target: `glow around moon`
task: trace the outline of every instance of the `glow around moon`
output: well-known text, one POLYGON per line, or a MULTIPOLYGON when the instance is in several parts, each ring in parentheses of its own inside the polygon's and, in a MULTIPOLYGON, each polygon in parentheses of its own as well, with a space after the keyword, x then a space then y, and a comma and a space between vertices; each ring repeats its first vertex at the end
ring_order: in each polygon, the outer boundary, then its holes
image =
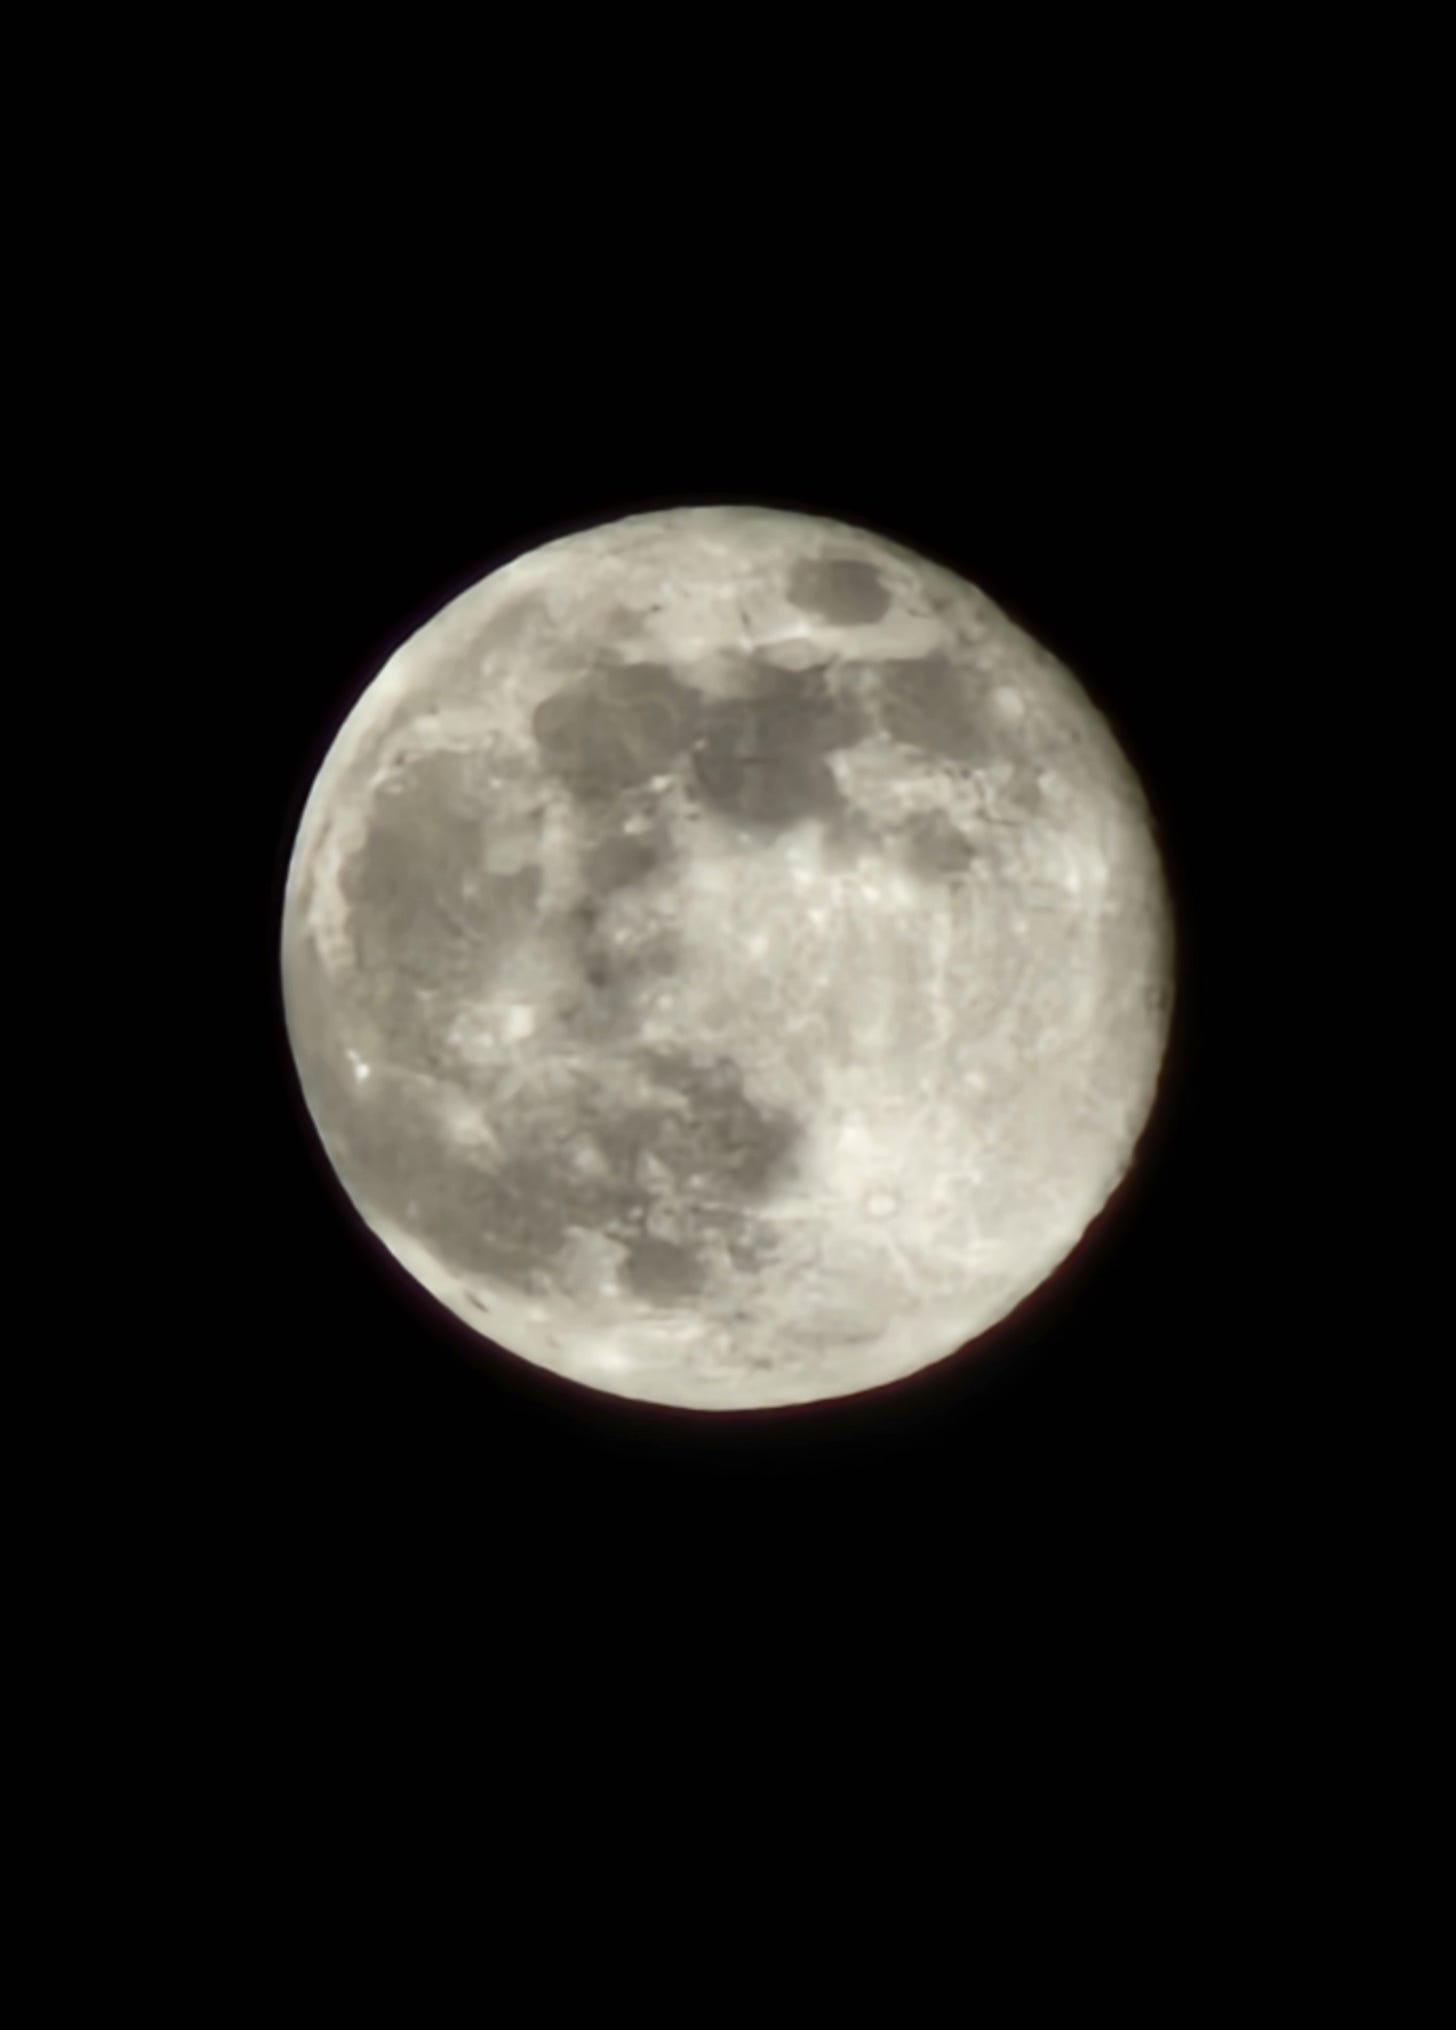
POLYGON ((365 1222, 424 1289, 492 1341, 595 1390, 708 1411, 771 1407, 872 1389, 951 1355, 1005 1317, 1064 1261, 1126 1173, 1155 1095, 1171 1010, 1173 926, 1143 794, 1111 732, 1078 683, 973 587, 902 548, 855 527, 781 512, 705 507, 638 516, 549 542, 451 601, 392 656, 344 721, 308 795, 287 878, 281 950, 287 1024, 307 1106, 338 1177, 365 1222))

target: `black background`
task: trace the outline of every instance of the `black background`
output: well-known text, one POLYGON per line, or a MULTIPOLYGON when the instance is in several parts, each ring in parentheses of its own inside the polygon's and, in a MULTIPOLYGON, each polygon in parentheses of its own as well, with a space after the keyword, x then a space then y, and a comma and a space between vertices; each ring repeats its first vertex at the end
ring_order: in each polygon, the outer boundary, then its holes
MULTIPOLYGON (((1045 1890, 1069 1838, 1118 1897, 1103 1949, 1201 1981, 1284 1927, 1304 1863, 1288 1772, 1302 1762, 1343 1866, 1349 1753, 1369 1718, 1328 1700, 1376 1643, 1348 1614, 1353 1555, 1329 1533, 1342 1504, 1364 1538, 1379 1436, 1327 1442, 1337 1328, 1316 1319, 1315 1288, 1349 1285, 1309 1201, 1314 1147, 1285 1090, 1307 1065, 1321 1117, 1371 1106, 1369 1063, 1325 1037, 1358 929, 1362 772, 1329 826, 1294 813, 1325 720, 1369 730, 1370 661, 1352 713, 1306 634, 1363 559, 1347 447, 1351 397, 1395 385, 1345 341, 1353 313, 1390 314, 1376 250, 1403 209, 1367 183, 1371 140, 1301 44, 1298 70, 1237 35, 1109 52, 1133 90, 1120 95, 1041 21, 1036 62, 1009 69, 912 18, 859 28, 815 20, 812 64, 781 69, 780 23, 646 24, 641 52, 586 49, 590 24, 551 19, 541 55, 477 60, 437 29, 426 79, 393 74, 408 37, 383 26, 390 76, 371 88, 334 36, 315 70, 294 37, 245 36, 158 68, 175 128, 114 87, 125 144, 99 152, 53 255, 85 300, 73 324, 40 295, 31 324, 70 364, 59 404, 20 378, 16 416, 43 426, 69 574, 43 672, 64 754, 88 731, 88 698, 117 697, 123 810, 64 906, 112 929, 119 962, 86 984, 86 1051, 66 1147, 83 1142, 91 1241, 122 1232, 122 1261, 75 1245, 76 1178, 24 1179, 19 1247, 65 1215, 57 1307, 33 1342, 67 1400, 55 1437, 18 1418, 16 1452, 40 1449, 47 1496, 22 1515, 18 1556, 36 1571, 76 1513, 112 1613, 41 1576, 87 1653, 40 1678, 74 1701, 63 1767, 93 1743, 138 1786, 118 1824, 129 1883, 157 1822, 157 1766, 176 1765, 195 1817, 172 1846, 198 1897, 236 1906, 244 1932, 210 1967, 231 1984, 276 1929, 273 1887, 292 1864, 305 1931, 332 1883, 324 1826, 346 1825, 388 1896, 434 1842, 379 1845, 379 1777, 452 1807, 476 1765, 489 1795, 453 1813, 447 1847, 565 1922, 621 1879, 634 1919, 590 1965, 639 1973, 661 1939, 664 1885, 712 1930, 698 1974, 719 1975, 755 1930, 799 1936, 817 1777, 859 1893, 809 1936, 855 1973, 897 1879, 916 1885, 916 1945, 986 1936, 971 1858, 1038 1915, 1037 1962, 1082 1968, 1045 1890), (976 1353, 867 1398, 759 1419, 693 1418, 588 1396, 473 1342, 389 1267, 333 1184, 302 1110, 283 1031, 277 944, 286 857, 307 785, 345 711, 394 645, 488 566, 563 529, 649 505, 738 499, 819 509, 881 529, 962 569, 1074 668, 1112 719, 1152 794, 1179 906, 1180 994, 1166 1086, 1136 1175, 1067 1269, 976 1353), (1323 1584, 1343 1626, 1309 1689, 1284 1672, 1323 1584), (113 612, 93 589, 90 563, 128 534, 142 553, 113 612), (91 1105, 119 1083, 141 1132, 93 1148, 91 1105), (511 1847, 493 1805, 518 1786, 544 1836, 539 1856, 511 1847), (78 1347, 96 1316, 118 1419, 99 1411, 78 1347), (159 703, 154 781, 135 786, 137 692, 159 703), (642 1799, 659 1783, 683 1809, 634 1852, 642 1799), (917 1823, 870 1839, 876 1777, 917 1823), (93 264, 81 223, 111 206, 114 249, 93 264), (210 1862, 246 1822, 237 1897, 210 1862), (1353 918, 1317 952, 1310 896, 1353 918), (1013 1793, 1017 1854, 987 1809, 1000 1781, 1013 1793), (862 77, 834 78, 837 41, 864 49, 862 77), (73 404, 105 424, 61 450, 73 404), (94 1433, 111 1472, 92 1478, 77 1442, 94 1433), (121 171, 150 147, 156 169, 139 191, 121 171), (619 1779, 600 1810, 580 1764, 619 1779), (730 1858, 728 1894, 705 1878, 712 1849, 730 1858)), ((1388 1178, 1330 1170, 1359 1216, 1388 1178)), ((1367 1374, 1403 1348, 1357 1338, 1367 1374)), ((577 1955, 562 1924, 543 1972, 577 1955)))
POLYGON ((1227 415, 1186 353, 1090 327, 1070 350, 1058 319, 1038 315, 983 345, 963 315, 776 323, 724 303, 680 305, 674 319, 585 291, 460 322, 398 307, 376 285, 347 317, 269 330, 236 399, 238 469, 266 489, 246 626, 255 712, 247 756, 251 920, 245 986, 257 1024, 232 1088, 241 1105, 240 1270, 229 1288, 223 1418, 247 1436, 248 1464, 233 1521, 255 1569, 303 1618, 386 1584, 517 1605, 546 1627, 560 1598, 656 1632, 741 1611, 764 1641, 787 1637, 816 1600, 940 1616, 986 1587, 1077 1570, 1091 1587, 1130 1565, 1161 1594, 1241 1527, 1227 1447, 1248 1353, 1228 1330, 1223 1255, 1235 1194, 1221 1131, 1239 1076, 1212 991, 1225 915, 1229 789, 1208 713, 1230 655, 1231 439, 1227 415), (1179 994, 1164 1086, 1134 1173, 1063 1272, 975 1349, 887 1390, 767 1416, 695 1416, 594 1395, 489 1349, 412 1285, 366 1232, 333 1179, 304 1113, 283 1030, 276 947, 287 854, 308 785, 346 709, 395 645, 475 577, 553 535, 643 507, 733 500, 805 508, 876 528, 966 573, 1080 675, 1138 766, 1154 808, 1179 914, 1179 994))
POLYGON ((1345 579, 1365 571, 1361 520, 1400 501, 1350 468, 1350 409, 1367 399, 1381 440, 1408 428, 1364 326, 1411 341, 1386 277, 1405 268, 1404 196, 1378 188, 1370 133, 1302 40, 1297 68, 1236 33, 1081 52, 1040 20, 1035 61, 1012 67, 918 19, 813 22, 813 60, 796 73, 780 20, 646 21, 640 51, 553 15, 539 56, 436 31, 418 83, 394 21, 373 39, 391 74, 373 88, 336 35, 315 69, 295 36, 242 35, 155 66, 175 127, 102 72, 124 127, 46 243, 81 299, 73 320, 37 291, 30 325, 67 364, 56 402, 21 374, 14 401, 47 448, 54 512, 17 494, 22 516, 68 563, 38 670, 60 740, 13 758, 17 782, 97 745, 90 700, 117 702, 118 822, 98 841, 85 799, 43 797, 21 844, 51 883, 72 830, 93 849, 57 900, 87 970, 84 1049, 64 1054, 68 1172, 21 1174, 18 1288, 48 1227, 65 1235, 50 1309, 16 1339, 60 1381, 57 1424, 15 1419, 13 1449, 44 1483, 17 1523, 17 1556, 83 1654, 33 1645, 39 1680, 73 1724, 41 1773, 71 1882, 78 1821, 59 1785, 75 1763, 126 1774, 125 1811, 86 1799, 81 1843, 114 1834, 151 1917, 182 1912, 146 1848, 168 1843, 196 1906, 226 1908, 231 1935, 206 1968, 229 1985, 267 1959, 292 1876, 292 1934, 317 1937, 330 1895, 350 1894, 330 1968, 376 1963, 407 1877, 447 1852, 498 1988, 503 1885, 554 1928, 532 1980, 576 1964, 638 1980, 694 1919, 693 2003, 767 1931, 861 1975, 901 1882, 915 1898, 914 1965, 943 1937, 959 1994, 986 1956, 988 1887, 1036 1912, 1019 1970, 1208 1986, 1287 1936, 1305 1980, 1332 1865, 1352 1880, 1352 1789, 1399 1795, 1364 1691, 1377 1675, 1407 1695, 1390 1593, 1411 1546, 1380 1542, 1382 1460, 1405 1465, 1408 1434, 1375 1414, 1412 1335, 1343 1319, 1372 1200, 1410 1198, 1400 1167, 1353 1168, 1349 1121, 1382 1102, 1368 1049, 1332 1034, 1352 970, 1388 983, 1386 911, 1368 865, 1380 768, 1331 771, 1315 740, 1332 721, 1390 759, 1374 652, 1342 696, 1315 621, 1346 631, 1345 579), (1180 989, 1168 1076, 1137 1172, 1067 1268, 975 1353, 867 1397, 758 1419, 694 1418, 587 1395, 476 1343, 391 1268, 335 1187, 303 1112, 284 1033, 277 960, 284 871, 304 792, 344 713, 393 647, 481 571, 561 530, 650 505, 739 500, 821 509, 893 535, 964 571, 1078 672, 1123 739, 1153 799, 1179 910, 1180 989), (1055 1892, 1069 1848, 1100 1932, 1090 1957, 1055 1892), (593 1953, 580 1919, 619 1886, 631 1919, 593 1953), (141 553, 109 607, 91 569, 126 534, 141 553), (369 1926, 335 1866, 342 1845, 386 1896, 369 1926), (435 1823, 401 1841, 386 1831, 389 1780, 435 1823), (138 1127, 97 1141, 93 1107, 120 1087, 138 1127), (158 705, 153 777, 138 787, 137 699, 158 705), (47 1553, 77 1523, 84 1550, 69 1584, 47 1553), (112 252, 91 261, 84 220, 112 207, 112 252), (1311 1206, 1323 1149, 1343 1223, 1311 1206), (186 1811, 168 1824, 158 1785, 174 1770, 186 1811), (813 1923, 820 1875, 850 1890, 813 1923), (1317 822, 1302 806, 1311 781, 1337 793, 1317 822), (150 147, 156 170, 139 191, 123 171, 150 147))

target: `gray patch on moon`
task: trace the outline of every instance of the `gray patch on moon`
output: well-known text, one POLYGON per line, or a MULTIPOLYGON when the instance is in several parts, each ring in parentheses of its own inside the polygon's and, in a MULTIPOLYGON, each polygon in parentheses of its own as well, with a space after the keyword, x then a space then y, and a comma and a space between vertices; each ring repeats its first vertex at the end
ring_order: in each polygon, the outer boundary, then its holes
POLYGON ((883 664, 882 710, 885 729, 895 738, 944 758, 969 763, 988 758, 996 744, 978 698, 979 681, 974 672, 949 662, 942 654, 935 654, 883 664))
POLYGON ((969 840, 943 811, 936 810, 920 814, 906 825, 902 834, 907 860, 915 872, 935 877, 949 877, 963 873, 975 857, 976 850, 969 840))
POLYGON ((478 774, 470 757, 439 749, 416 758, 375 794, 365 840, 342 865, 338 886, 349 908, 349 928, 364 996, 397 1061, 423 1066, 438 1062, 428 1046, 428 1012, 435 998, 455 995, 483 983, 509 949, 528 933, 536 917, 543 871, 532 864, 501 875, 487 872, 478 774))
POLYGON ((805 560, 795 563, 788 580, 788 594, 792 602, 833 625, 867 625, 882 619, 891 606, 891 594, 877 571, 866 562, 845 559, 805 560))
MULTIPOLYGON (((540 1287, 541 1274, 564 1242, 571 1214, 585 1193, 563 1194, 560 1167, 545 1155, 519 1150, 500 1163, 472 1160, 439 1139, 432 1154, 414 1166, 407 1180, 403 1211, 412 1231, 417 1232, 443 1261, 469 1273, 487 1273, 518 1289, 540 1287)), ((593 1215, 601 1204, 600 1194, 592 1194, 593 1215)))
POLYGON ((532 728, 545 768, 561 779, 576 798, 588 803, 609 800, 669 767, 691 738, 701 700, 661 665, 641 663, 600 670, 542 700, 533 713, 532 728))
POLYGON ((626 1279, 635 1293, 656 1302, 670 1304, 695 1295, 703 1289, 707 1280, 707 1269, 700 1256, 680 1244, 644 1234, 630 1244, 626 1266, 626 1279))
POLYGON ((703 1066, 681 1052, 658 1050, 646 1053, 646 1061, 656 1082, 688 1104, 670 1109, 663 1116, 657 1154, 674 1174, 686 1178, 700 1173, 716 1195, 727 1192, 756 1202, 788 1175, 801 1130, 784 1112, 761 1109, 745 1095, 741 1068, 731 1060, 718 1059, 703 1066))
POLYGON ((368 1091, 325 1107, 322 1122, 331 1148, 371 1210, 408 1228, 452 1271, 495 1278, 512 1289, 538 1292, 556 1287, 562 1253, 574 1228, 604 1235, 626 1248, 625 1279, 634 1293, 663 1308, 688 1300, 704 1288, 709 1272, 694 1247, 648 1230, 662 1213, 681 1219, 696 1239, 716 1235, 748 1256, 755 1211, 790 1168, 801 1131, 791 1119, 756 1107, 743 1092, 741 1071, 729 1060, 700 1065, 682 1053, 636 1053, 651 1082, 646 1101, 624 1102, 609 1059, 575 1091, 533 1098, 480 1087, 497 1146, 488 1151, 457 1142, 411 1081, 383 1066, 368 1091))
POLYGON ((596 843, 585 857, 583 871, 586 884, 592 894, 605 895, 645 880, 663 864, 664 856, 661 844, 652 838, 636 834, 610 834, 596 843))
POLYGON ((733 701, 733 709, 748 713, 760 743, 809 752, 825 752, 855 743, 869 730, 869 722, 861 701, 834 688, 823 666, 788 674, 767 661, 755 660, 754 671, 757 682, 755 694, 747 701, 733 701))
POLYGON ((833 773, 819 756, 799 754, 775 754, 745 749, 733 729, 719 726, 693 752, 696 784, 705 803, 724 815, 751 825, 775 829, 813 817, 831 815, 842 801, 833 773))
POLYGON ((823 756, 860 738, 868 724, 857 704, 834 694, 822 670, 792 675, 760 663, 761 690, 754 696, 713 701, 706 714, 705 729, 693 748, 693 773, 702 800, 718 812, 753 826, 777 829, 813 817, 836 816, 843 802, 836 779, 823 756))
POLYGON ((631 1040, 639 1023, 641 994, 674 974, 679 961, 677 941, 669 930, 649 937, 618 938, 597 901, 588 894, 569 913, 570 958, 582 992, 568 1006, 565 1019, 570 1041, 615 1046, 631 1040))

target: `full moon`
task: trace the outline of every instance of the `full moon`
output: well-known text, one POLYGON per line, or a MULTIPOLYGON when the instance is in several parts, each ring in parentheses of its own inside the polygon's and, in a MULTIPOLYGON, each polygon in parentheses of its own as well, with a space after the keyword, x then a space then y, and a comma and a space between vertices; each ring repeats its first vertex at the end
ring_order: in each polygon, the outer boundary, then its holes
POLYGON ((641 514, 552 540, 496 570, 441 609, 390 657, 344 719, 307 795, 288 867, 280 934, 284 1015, 305 1102, 329 1161, 363 1221, 416 1282, 493 1344, 594 1391, 712 1412, 806 1403, 875 1389, 954 1355, 1009 1315, 1066 1260, 1130 1167, 1157 1092, 1172 1008, 1173 921, 1147 801, 1109 725, 1075 677, 966 580, 876 533, 801 513, 710 506, 641 514))

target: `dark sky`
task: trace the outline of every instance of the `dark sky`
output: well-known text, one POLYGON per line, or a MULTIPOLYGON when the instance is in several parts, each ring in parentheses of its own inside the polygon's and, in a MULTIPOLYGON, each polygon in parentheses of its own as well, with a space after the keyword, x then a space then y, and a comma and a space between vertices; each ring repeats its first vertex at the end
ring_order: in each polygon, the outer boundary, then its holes
MULTIPOLYGON (((1035 64, 1005 66, 920 18, 812 17, 813 63, 784 70, 780 18, 643 19, 544 16, 545 48, 518 51, 516 12, 492 19, 483 56, 440 28, 416 82, 394 16, 369 25, 391 68, 376 87, 335 35, 315 67, 301 35, 247 32, 155 66, 160 95, 107 85, 126 122, 58 228, 43 201, 48 279, 25 296, 47 372, 14 376, 13 415, 47 447, 47 489, 16 479, 21 523, 71 568, 37 665, 63 755, 95 745, 89 698, 126 700, 114 767, 124 802, 95 882, 62 884, 63 920, 111 926, 120 957, 81 1004, 94 1033, 62 1089, 85 1172, 18 1166, 20 1282, 58 1301, 18 1330, 69 1399, 51 1431, 20 1415, 19 1592, 46 1600, 32 1667, 74 1728, 42 1768, 51 1795, 98 1771, 79 1830, 181 1864, 145 1873, 150 1909, 228 1912, 225 1948, 185 1911, 183 1968, 236 1978, 310 1933, 375 1966, 380 1929, 326 1927, 338 1828, 389 1900, 442 1846, 475 1899, 468 1936, 498 1947, 505 1884, 554 1928, 535 1983, 581 1961, 580 1920, 619 1881, 633 1901, 591 1973, 649 1974, 680 1934, 667 1888, 698 1923, 689 2014, 754 1934, 805 1941, 857 1975, 900 1882, 916 1897, 913 1970, 930 1938, 982 1946, 982 1883, 1017 1893, 1084 1827, 1119 1908, 1099 1942, 1137 1975, 1243 1967, 1236 1940, 1283 1925, 1309 1840, 1348 1806, 1347 1749, 1385 1752, 1350 1693, 1400 1662, 1399 1608, 1353 1612, 1407 1557, 1376 1538, 1378 1429, 1335 1446, 1324 1432, 1344 1320, 1317 1320, 1313 1287, 1349 1285, 1310 1197, 1312 1137, 1284 1091, 1306 1072, 1324 1139, 1370 1105, 1371 1065, 1325 1018, 1353 968, 1401 999, 1348 773, 1317 823, 1301 802, 1326 721, 1377 731, 1371 655, 1335 697, 1329 658, 1300 637, 1361 564, 1365 479, 1349 458, 1351 410, 1369 404, 1371 438, 1403 443, 1402 382, 1365 341, 1372 324, 1414 345, 1395 280, 1422 271, 1366 129, 1302 43, 1299 67, 1199 22, 1199 51, 1128 50, 1126 94, 1044 31, 1035 64), (277 967, 283 871, 304 794, 344 712, 395 645, 490 565, 577 525, 651 506, 741 499, 859 520, 962 570, 1072 667, 1108 714, 1152 795, 1180 911, 1180 992, 1167 1084, 1138 1171, 1068 1267, 978 1352, 869 1397, 747 1422, 643 1409, 487 1359, 364 1236, 311 1139, 285 1041, 277 967), (380 1833, 386 1776, 449 1822, 402 1843, 380 1833), (94 1086, 117 1068, 142 1132, 85 1137, 94 1086), (819 1823, 844 1852, 851 1893, 813 1922, 819 1823), (111 1035, 113 1004, 137 1005, 164 1062, 143 1067, 111 1035), (70 1350, 98 1315, 117 1419, 70 1350), (141 555, 113 609, 92 582, 120 535, 141 555), (127 1252, 98 1272, 74 1222, 81 1203, 127 1252), (1322 1587, 1332 1636, 1291 1674, 1322 1587), (986 1805, 998 1778, 1014 1794, 1018 1852, 986 1805), (519 1792, 543 1843, 524 1849, 501 1806, 519 1792), (28 1260, 54 1226, 65 1240, 40 1280, 28 1260), (1350 917, 1328 933, 1310 894, 1350 917)), ((1363 1390, 1411 1367, 1401 1332, 1354 1331, 1363 1390)), ((40 793, 19 844, 55 888, 58 798, 40 793)), ((1349 1206, 1388 1187, 1328 1165, 1349 1206)), ((1064 1936, 1040 1924, 1038 1965, 1069 1962, 1064 1936)))

